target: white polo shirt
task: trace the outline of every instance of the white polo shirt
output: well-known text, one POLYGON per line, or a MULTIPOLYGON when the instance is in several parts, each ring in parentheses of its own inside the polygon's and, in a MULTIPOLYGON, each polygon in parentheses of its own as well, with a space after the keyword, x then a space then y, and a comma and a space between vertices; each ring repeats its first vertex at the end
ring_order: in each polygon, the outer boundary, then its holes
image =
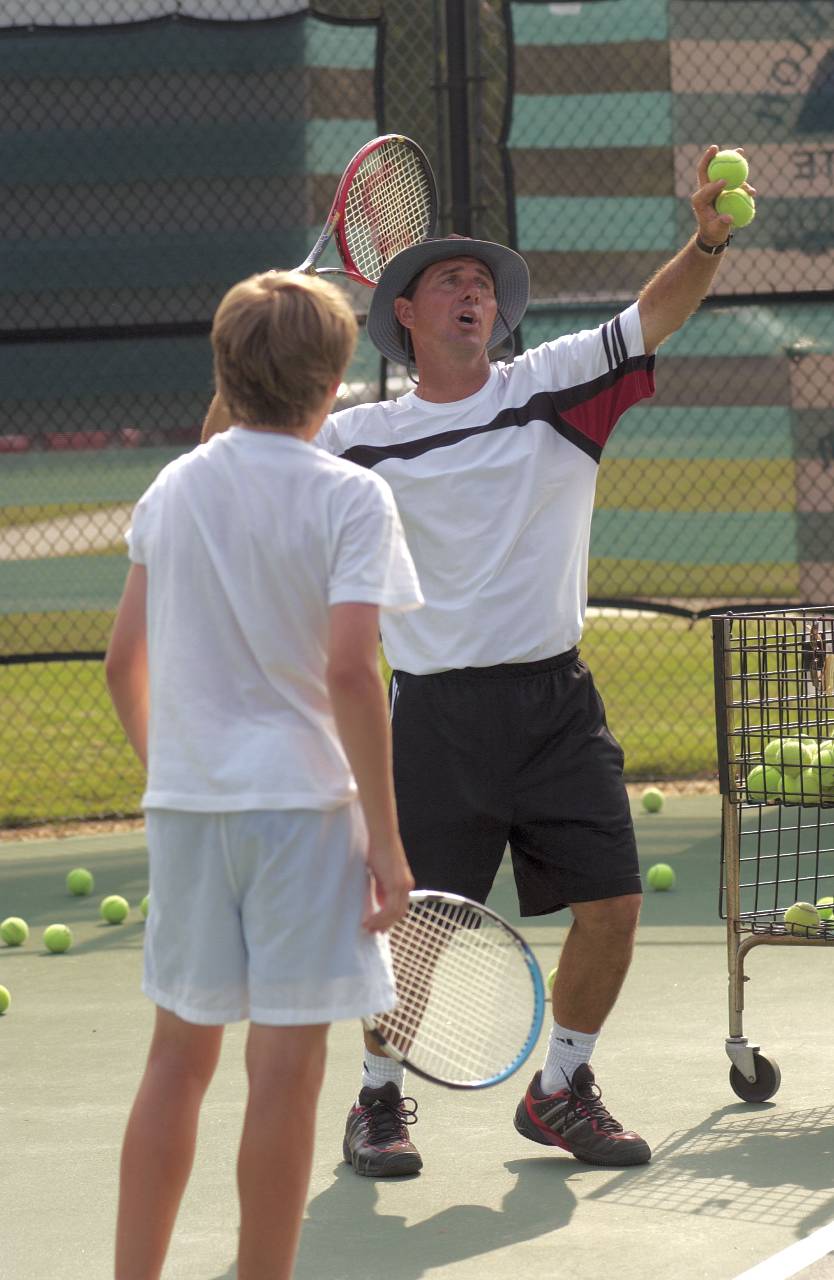
POLYGON ((147 567, 147 605, 150 682, 149 771, 143 806, 209 812, 251 809, 333 809, 355 796, 356 787, 336 729, 326 686, 329 607, 338 603, 370 603, 392 611, 416 608, 422 599, 391 491, 377 474, 336 458, 295 437, 234 427, 165 467, 137 504, 128 536, 130 559, 147 567))
POLYGON ((416 613, 385 616, 381 622, 384 651, 391 666, 414 674, 542 659, 570 650, 580 640, 586 608, 589 542, 596 481, 601 452, 621 413, 654 392, 654 357, 645 355, 637 303, 598 329, 565 336, 524 353, 509 364, 493 364, 486 384, 474 395, 453 403, 434 404, 409 393, 397 400, 351 408, 329 417, 315 443, 384 477, 393 489, 427 605, 416 613))

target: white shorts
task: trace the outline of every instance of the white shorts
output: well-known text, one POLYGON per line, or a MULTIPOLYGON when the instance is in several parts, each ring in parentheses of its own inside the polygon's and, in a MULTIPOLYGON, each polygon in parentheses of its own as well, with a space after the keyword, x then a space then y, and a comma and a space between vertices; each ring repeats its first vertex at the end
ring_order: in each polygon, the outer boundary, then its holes
POLYGON ((326 811, 245 811, 219 814, 150 809, 146 813, 151 899, 145 937, 143 991, 159 1006, 192 1023, 214 1025, 246 1019, 269 1025, 313 1025, 388 1010, 396 1001, 387 937, 361 930, 369 881, 365 857, 367 843, 364 820, 357 803, 326 811))

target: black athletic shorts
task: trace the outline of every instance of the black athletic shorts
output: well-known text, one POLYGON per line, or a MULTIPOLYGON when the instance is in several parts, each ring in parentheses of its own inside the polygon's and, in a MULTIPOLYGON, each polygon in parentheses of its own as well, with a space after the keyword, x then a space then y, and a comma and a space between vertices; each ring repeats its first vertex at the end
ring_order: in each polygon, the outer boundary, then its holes
POLYGON ((538 662, 456 670, 421 676, 394 671, 390 688, 395 787, 402 840, 417 886, 462 894, 482 902, 488 897, 506 847, 510 848, 522 916, 546 914, 570 904, 641 892, 635 836, 622 773, 624 753, 606 725, 604 708, 589 670, 575 650, 538 662))

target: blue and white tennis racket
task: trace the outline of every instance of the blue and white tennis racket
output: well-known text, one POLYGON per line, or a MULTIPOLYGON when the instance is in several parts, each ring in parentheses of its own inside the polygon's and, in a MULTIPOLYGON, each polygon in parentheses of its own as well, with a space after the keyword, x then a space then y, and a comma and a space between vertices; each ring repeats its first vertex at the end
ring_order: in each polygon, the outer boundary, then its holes
POLYGON ((454 1088, 475 1089, 498 1084, 519 1069, 528 1058, 541 1032, 546 998, 541 972, 529 946, 517 931, 491 909, 458 895, 419 890, 412 892, 408 912, 391 930, 389 936, 399 1001, 393 1011, 363 1020, 385 1053, 425 1079, 454 1088))

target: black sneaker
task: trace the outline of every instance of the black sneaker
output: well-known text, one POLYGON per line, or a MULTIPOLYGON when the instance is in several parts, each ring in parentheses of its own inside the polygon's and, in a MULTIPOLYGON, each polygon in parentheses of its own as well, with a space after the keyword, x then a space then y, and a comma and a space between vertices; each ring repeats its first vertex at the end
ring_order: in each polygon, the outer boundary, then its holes
POLYGON ((582 1064, 576 1068, 569 1087, 548 1095, 541 1093, 541 1072, 536 1073, 516 1111, 514 1123, 519 1133, 533 1141, 562 1148, 581 1161, 598 1166, 619 1167, 648 1163, 651 1157, 650 1147, 637 1133, 625 1131, 604 1106, 593 1072, 588 1064, 582 1064))
POLYGON ((373 1177, 388 1177, 417 1174, 423 1166, 421 1156, 407 1136, 407 1127, 417 1122, 417 1104, 414 1098, 402 1098, 395 1083, 389 1081, 379 1088, 363 1087, 355 1104, 348 1115, 343 1146, 344 1161, 351 1164, 357 1174, 373 1177))

